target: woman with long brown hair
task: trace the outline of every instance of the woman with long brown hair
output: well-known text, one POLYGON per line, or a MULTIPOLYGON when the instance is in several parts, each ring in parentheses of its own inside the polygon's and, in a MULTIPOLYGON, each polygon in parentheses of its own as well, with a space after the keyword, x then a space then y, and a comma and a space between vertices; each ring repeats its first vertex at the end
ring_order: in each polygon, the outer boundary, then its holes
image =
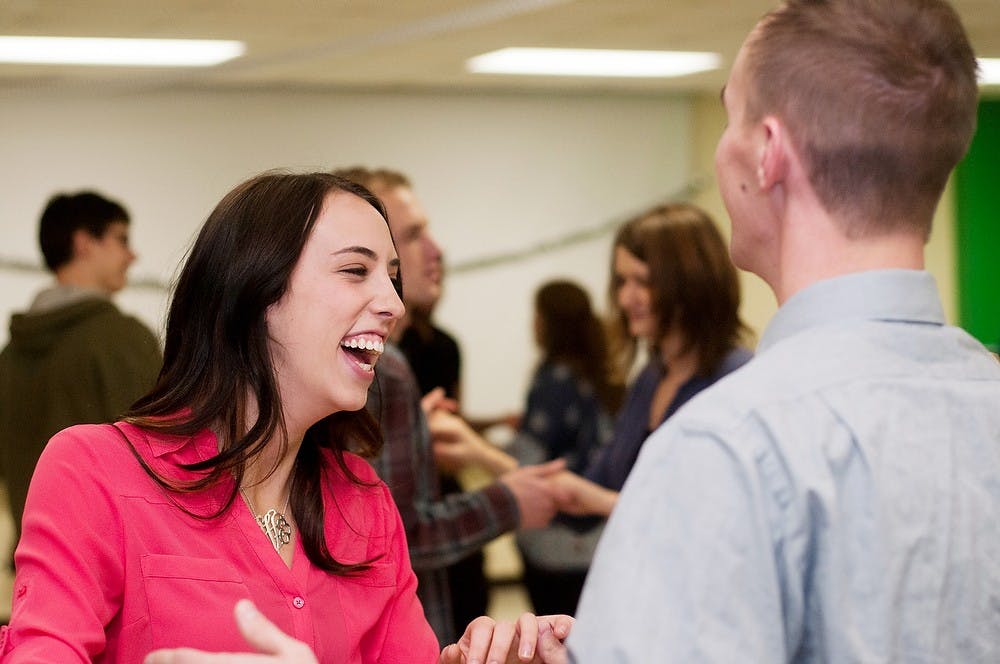
POLYGON ((250 598, 267 618, 312 648, 321 662, 434 662, 438 644, 422 613, 399 515, 388 491, 365 461, 351 452, 378 449, 379 429, 362 408, 385 340, 404 311, 399 296, 398 259, 381 204, 364 188, 332 175, 267 173, 241 184, 219 203, 201 230, 180 275, 169 309, 163 367, 156 386, 115 424, 74 426, 54 436, 41 457, 28 495, 21 541, 14 558, 17 570, 11 620, 0 641, 3 662, 137 662, 156 648, 187 646, 210 651, 238 651, 247 648, 231 617, 235 602, 250 598))
POLYGON ((615 423, 613 440, 583 474, 589 483, 573 475, 563 474, 563 487, 576 503, 561 508, 578 513, 609 515, 648 435, 697 394, 749 361, 752 355, 743 345, 749 331, 739 316, 740 297, 738 275, 714 221, 701 209, 688 203, 672 203, 653 207, 623 224, 614 239, 609 294, 613 312, 612 335, 618 376, 625 376, 642 350, 647 360, 630 385, 615 423))

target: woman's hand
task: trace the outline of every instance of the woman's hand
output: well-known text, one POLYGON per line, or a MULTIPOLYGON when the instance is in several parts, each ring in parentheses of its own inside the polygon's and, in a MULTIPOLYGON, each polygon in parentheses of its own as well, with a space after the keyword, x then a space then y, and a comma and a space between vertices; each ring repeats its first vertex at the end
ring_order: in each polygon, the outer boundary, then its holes
POLYGON ((432 412, 428 418, 428 426, 432 436, 435 461, 440 468, 452 471, 459 470, 469 465, 475 464, 483 467, 495 475, 499 475, 518 468, 517 460, 484 439, 478 434, 460 417, 444 410, 439 409, 432 412))
POLYGON ((564 471, 549 477, 549 481, 555 489, 553 494, 557 499, 557 505, 559 510, 565 513, 578 516, 594 515, 599 516, 609 516, 617 501, 619 494, 598 484, 569 471, 564 471))
POLYGON ((458 402, 454 399, 447 397, 443 387, 436 387, 421 398, 421 407, 424 412, 425 416, 429 417, 435 410, 443 410, 450 413, 458 414, 458 402))
POLYGON ((211 653, 188 648, 163 649, 152 652, 144 659, 144 664, 318 664, 315 656, 307 645, 294 639, 283 632, 260 613, 249 600, 244 599, 236 603, 234 611, 238 628, 248 644, 258 650, 262 654, 244 653, 211 653))
POLYGON ((563 640, 568 636, 574 621, 572 617, 564 615, 538 616, 525 612, 516 623, 499 621, 483 616, 471 622, 458 643, 447 646, 441 653, 438 664, 527 664, 567 664, 568 656, 563 640))

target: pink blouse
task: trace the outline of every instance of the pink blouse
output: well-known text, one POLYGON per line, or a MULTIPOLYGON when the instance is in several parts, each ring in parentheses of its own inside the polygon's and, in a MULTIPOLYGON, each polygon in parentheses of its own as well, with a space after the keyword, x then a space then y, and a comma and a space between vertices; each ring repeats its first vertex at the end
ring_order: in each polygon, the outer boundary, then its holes
MULTIPOLYGON (((248 598, 284 631, 311 646, 320 662, 426 664, 437 661, 437 642, 423 615, 399 515, 388 491, 364 460, 347 454, 347 466, 371 487, 350 482, 330 455, 323 490, 326 541, 335 560, 347 563, 378 557, 370 569, 355 576, 335 576, 317 568, 309 561, 297 537, 291 569, 282 561, 242 500, 237 499, 218 519, 199 520, 177 507, 206 515, 221 505, 232 483, 190 496, 163 491, 143 470, 120 435, 109 425, 80 425, 53 436, 38 463, 28 494, 20 543, 15 554, 16 572, 11 621, 0 635, 0 661, 6 663, 139 662, 153 649, 184 646, 214 651, 248 651, 233 620, 233 606, 239 598, 248 598)), ((215 436, 207 430, 192 437, 165 437, 122 423, 118 424, 150 467, 169 477, 191 478, 175 465, 207 458, 217 451, 215 436)))

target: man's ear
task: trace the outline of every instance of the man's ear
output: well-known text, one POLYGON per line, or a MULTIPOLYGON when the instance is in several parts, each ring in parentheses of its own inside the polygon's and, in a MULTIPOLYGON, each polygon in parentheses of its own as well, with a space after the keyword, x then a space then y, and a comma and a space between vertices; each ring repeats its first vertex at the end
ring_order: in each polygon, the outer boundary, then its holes
POLYGON ((761 120, 762 141, 756 173, 757 185, 760 190, 766 191, 783 182, 788 175, 788 169, 790 164, 789 153, 791 146, 788 140, 788 134, 783 124, 775 116, 767 116, 761 120))
POLYGON ((72 259, 83 258, 87 257, 90 253, 96 241, 96 239, 84 229, 78 228, 73 232, 72 239, 72 259))

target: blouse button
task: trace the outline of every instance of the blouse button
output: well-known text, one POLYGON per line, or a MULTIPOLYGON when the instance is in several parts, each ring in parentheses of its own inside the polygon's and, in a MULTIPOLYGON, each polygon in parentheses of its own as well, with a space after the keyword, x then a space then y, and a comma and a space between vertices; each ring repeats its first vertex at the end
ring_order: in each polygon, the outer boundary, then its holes
POLYGON ((299 596, 293 597, 292 603, 295 608, 299 609, 303 608, 305 604, 305 600, 299 596))

